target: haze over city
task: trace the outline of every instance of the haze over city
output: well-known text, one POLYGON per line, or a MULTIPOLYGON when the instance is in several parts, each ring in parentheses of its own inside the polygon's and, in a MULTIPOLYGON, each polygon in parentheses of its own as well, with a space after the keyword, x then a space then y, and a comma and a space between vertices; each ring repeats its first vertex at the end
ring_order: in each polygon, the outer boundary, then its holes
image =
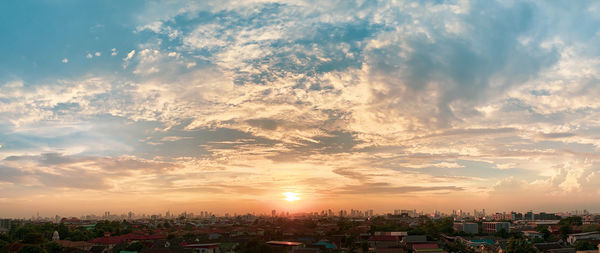
POLYGON ((494 212, 562 212, 585 209, 600 213, 600 90, 597 83, 600 77, 600 2, 593 1, 235 1, 2 1, 0 10, 0 217, 28 218, 39 213, 45 217, 134 212, 147 214, 207 210, 214 213, 270 213, 272 209, 294 213, 358 209, 386 213, 397 209, 441 211, 484 209, 494 212))

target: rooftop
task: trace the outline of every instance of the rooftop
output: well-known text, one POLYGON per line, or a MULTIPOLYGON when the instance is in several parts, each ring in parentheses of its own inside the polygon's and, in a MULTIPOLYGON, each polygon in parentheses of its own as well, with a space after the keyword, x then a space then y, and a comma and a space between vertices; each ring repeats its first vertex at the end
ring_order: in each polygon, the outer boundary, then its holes
POLYGON ((299 242, 283 241, 269 241, 266 243, 270 245, 281 246, 299 246, 303 244, 299 242))

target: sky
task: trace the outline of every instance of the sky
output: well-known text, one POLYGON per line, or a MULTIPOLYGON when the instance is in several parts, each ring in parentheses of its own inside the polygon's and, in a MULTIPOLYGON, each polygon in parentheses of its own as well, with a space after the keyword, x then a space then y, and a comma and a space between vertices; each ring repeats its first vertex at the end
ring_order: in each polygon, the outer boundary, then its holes
POLYGON ((364 0, 318 1, 219 0, 209 1, 129 1, 26 0, 0 2, 0 217, 70 215, 129 212, 146 213, 172 211, 267 212, 271 210, 306 211, 356 209, 383 212, 395 209, 441 210, 560 211, 583 209, 600 212, 600 86, 600 3, 596 1, 386 1, 364 0), (291 193, 299 200, 287 201, 284 193, 291 193))

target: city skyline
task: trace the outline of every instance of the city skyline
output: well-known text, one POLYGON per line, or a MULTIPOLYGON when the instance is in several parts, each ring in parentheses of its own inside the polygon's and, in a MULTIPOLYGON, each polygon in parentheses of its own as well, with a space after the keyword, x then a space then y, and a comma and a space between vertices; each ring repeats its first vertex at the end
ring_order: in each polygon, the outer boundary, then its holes
POLYGON ((391 210, 400 207, 423 210, 481 209, 497 210, 600 211, 600 110, 598 81, 600 77, 600 4, 593 1, 561 2, 535 1, 271 1, 74 1, 25 1, 0 2, 0 217, 16 217, 30 212, 74 214, 131 211, 150 213, 167 210, 212 210, 216 213, 251 213, 276 209, 294 212, 328 209, 391 210))
POLYGON ((548 214, 563 217, 589 215, 595 215, 600 214, 600 212, 586 209, 579 209, 554 211, 530 209, 524 210, 506 210, 474 209, 469 210, 465 209, 434 210, 408 209, 395 208, 386 210, 360 209, 351 208, 347 209, 322 209, 295 211, 288 209, 254 210, 246 212, 237 212, 206 210, 201 209, 185 210, 170 209, 150 212, 138 210, 130 210, 126 209, 115 211, 108 210, 98 213, 80 213, 76 214, 46 213, 42 213, 35 211, 29 215, 23 214, 20 216, 0 216, 0 218, 9 219, 27 219, 34 220, 42 218, 45 219, 54 219, 55 217, 66 218, 75 218, 92 217, 99 220, 110 218, 120 219, 129 216, 136 219, 143 218, 150 219, 153 215, 157 218, 177 218, 183 215, 188 215, 195 218, 201 217, 206 218, 214 215, 218 217, 254 215, 257 216, 295 216, 314 215, 360 217, 395 215, 406 214, 412 216, 419 216, 423 215, 433 217, 437 216, 446 217, 452 216, 459 217, 492 217, 499 214, 508 215, 513 214, 519 214, 524 216, 536 214, 548 214), (339 214, 344 211, 344 215, 339 214))
MULTIPOLYGON (((54 214, 48 216, 42 213, 36 212, 30 216, 12 217, 0 217, 0 218, 5 219, 46 220, 75 218, 101 220, 108 219, 118 220, 124 218, 129 219, 151 219, 161 218, 174 219, 182 217, 189 218, 230 217, 253 215, 254 216, 275 216, 279 217, 306 216, 327 216, 368 217, 394 215, 407 215, 411 217, 425 216, 436 217, 454 217, 458 218, 477 217, 482 218, 486 217, 490 218, 498 215, 505 217, 512 214, 519 215, 517 219, 536 220, 533 215, 553 215, 553 217, 563 217, 593 215, 600 214, 597 212, 591 212, 587 209, 556 212, 529 210, 524 211, 520 210, 500 211, 501 210, 492 211, 484 209, 465 210, 459 209, 453 209, 449 211, 432 210, 402 209, 387 210, 385 211, 369 209, 361 210, 352 208, 348 210, 346 209, 332 210, 334 209, 313 210, 297 212, 291 212, 288 210, 280 210, 274 209, 270 210, 247 212, 213 212, 209 210, 190 210, 178 211, 170 210, 150 213, 129 211, 121 212, 104 211, 103 213, 91 213, 75 215, 68 215, 54 214)), ((511 220, 515 217, 508 219, 506 220, 511 220)))

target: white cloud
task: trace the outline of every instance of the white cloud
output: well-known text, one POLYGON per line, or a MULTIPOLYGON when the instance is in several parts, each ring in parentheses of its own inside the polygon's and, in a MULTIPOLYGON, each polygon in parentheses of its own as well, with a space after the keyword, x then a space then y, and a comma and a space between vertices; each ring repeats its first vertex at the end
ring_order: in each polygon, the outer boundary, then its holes
MULTIPOLYGON (((574 193, 598 192, 597 182, 600 116, 596 85, 600 66, 593 49, 594 40, 577 42, 578 36, 566 36, 558 30, 549 35, 543 26, 529 16, 550 18, 549 23, 560 23, 541 8, 531 8, 523 3, 503 4, 464 1, 435 3, 381 2, 356 9, 356 3, 296 2, 277 4, 244 1, 202 4, 190 2, 176 8, 171 6, 141 19, 159 18, 139 25, 135 33, 153 37, 139 44, 122 59, 123 68, 136 76, 91 77, 25 85, 19 81, 2 85, 8 91, 0 93, 0 116, 12 126, 10 133, 50 136, 69 131, 48 126, 71 124, 81 132, 94 131, 82 126, 103 121, 107 117, 122 119, 127 124, 141 124, 131 135, 143 135, 119 150, 148 154, 157 149, 157 160, 174 159, 185 167, 145 176, 139 183, 126 176, 110 182, 116 191, 128 189, 128 183, 147 192, 153 191, 152 180, 165 176, 183 176, 170 183, 193 188, 199 179, 219 185, 239 173, 238 180, 255 184, 296 185, 317 195, 354 186, 361 189, 371 186, 382 192, 409 190, 422 197, 429 195, 424 189, 436 189, 437 193, 459 190, 470 196, 481 192, 508 200, 516 193, 531 189, 531 201, 540 196, 563 196, 574 193), (209 14, 200 22, 193 18, 199 10, 216 13, 226 12, 226 18, 211 19, 209 14), (224 174, 204 178, 196 173, 198 168, 224 174), (307 182, 313 176, 325 183, 312 189, 307 182), (216 138, 209 142, 194 134, 216 138), (514 16, 529 11, 535 12, 525 17, 514 16), (285 179, 274 183, 266 178, 285 179), (249 167, 258 169, 248 174, 249 167)), ((108 149, 87 143, 69 149, 73 154, 108 149)), ((455 196, 450 200, 457 201, 465 196, 455 196)))
POLYGON ((135 54, 135 50, 132 50, 132 52, 131 50, 123 60, 126 61, 128 61, 132 59, 135 54))
POLYGON ((136 52, 137 51, 133 50, 129 52, 125 58, 123 58, 123 66, 122 64, 123 69, 127 68, 127 65, 128 67, 130 61, 134 56, 136 52))

